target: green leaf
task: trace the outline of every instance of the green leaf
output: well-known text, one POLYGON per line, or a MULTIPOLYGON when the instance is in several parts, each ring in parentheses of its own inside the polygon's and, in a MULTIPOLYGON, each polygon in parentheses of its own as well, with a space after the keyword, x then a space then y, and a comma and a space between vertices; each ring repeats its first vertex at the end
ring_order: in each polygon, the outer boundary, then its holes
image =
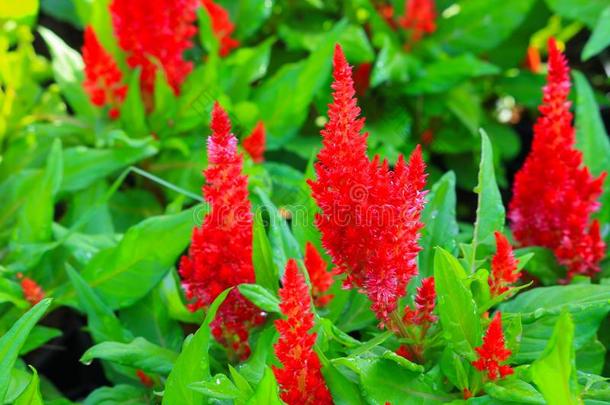
POLYGON ((254 215, 253 232, 253 264, 257 283, 263 287, 276 293, 278 289, 278 281, 279 275, 278 270, 274 261, 271 246, 265 230, 260 210, 256 210, 254 215))
POLYGON ((177 353, 149 342, 145 338, 137 337, 129 343, 116 342, 108 341, 97 344, 86 351, 79 360, 88 366, 95 359, 102 359, 138 369, 155 374, 165 375, 169 374, 178 355, 177 353))
POLYGON ((240 284, 238 288, 241 294, 257 306, 264 311, 274 313, 280 313, 279 304, 279 299, 271 292, 267 289, 257 284, 240 284))
POLYGON ((169 375, 165 385, 165 389, 163 399, 163 404, 191 404, 200 403, 204 398, 202 394, 194 391, 189 388, 190 384, 203 380, 210 377, 209 355, 208 353, 211 336, 210 325, 214 318, 219 307, 224 301, 231 290, 227 289, 216 298, 207 311, 205 319, 197 332, 186 339, 182 351, 175 362, 174 367, 169 375))
POLYGON ((478 53, 491 49, 509 37, 514 30, 524 21, 530 8, 534 4, 534 0, 512 0, 491 5, 487 0, 470 0, 456 3, 458 12, 452 16, 442 20, 438 27, 438 31, 434 34, 433 39, 455 52, 471 51, 478 53))
POLYGON ((194 210, 188 210, 178 214, 152 217, 130 228, 124 236, 118 246, 99 252, 90 262, 82 272, 82 277, 89 283, 111 308, 116 308, 129 306, 146 295, 165 275, 188 244, 192 228, 195 224, 194 210))
POLYGON ((62 335, 62 331, 59 329, 42 326, 35 326, 31 331, 26 341, 23 345, 20 351, 20 355, 24 355, 38 348, 49 341, 54 338, 62 335))
POLYGON ((120 384, 113 387, 105 387, 99 388, 94 391, 84 400, 83 405, 96 405, 103 404, 122 405, 145 404, 150 403, 146 389, 129 385, 120 384))
POLYGON ((553 334, 547 345, 543 355, 531 365, 531 374, 534 382, 542 393, 547 403, 559 405, 576 405, 580 403, 578 396, 574 389, 576 374, 574 359, 573 338, 574 340, 574 324, 569 313, 566 311, 560 316, 554 329, 553 334))
POLYGON ((52 301, 52 298, 45 298, 23 315, 0 339, 0 402, 2 404, 7 393, 11 372, 21 348, 24 344, 31 330, 48 309, 52 301))
POLYGON ((278 386, 271 368, 266 367, 263 376, 254 393, 247 403, 247 405, 269 404, 270 405, 282 405, 283 403, 280 399, 278 386))
POLYGON ((607 6, 599 17, 591 35, 582 52, 581 59, 585 61, 598 54, 610 45, 610 6, 607 6))
POLYGON ((434 260, 434 273, 437 296, 437 306, 440 320, 444 333, 454 350, 470 360, 475 358, 474 348, 479 345, 482 333, 481 326, 475 302, 469 289, 465 286, 463 281, 466 277, 465 272, 458 260, 442 248, 437 248, 434 260))
POLYGON ((135 136, 148 134, 148 129, 146 121, 146 112, 141 93, 140 86, 140 76, 141 72, 138 68, 131 75, 129 82, 127 93, 125 99, 120 108, 120 119, 124 129, 129 134, 135 136))
POLYGON ((244 364, 240 365, 238 369, 241 375, 250 383, 254 386, 258 384, 262 378, 267 364, 272 351, 272 344, 276 337, 277 333, 274 326, 269 326, 261 331, 257 340, 253 352, 249 358, 244 364))
MULTIPOLYGON (((599 107, 596 102, 593 91, 586 78, 582 73, 574 70, 573 75, 577 91, 576 114, 575 122, 576 128, 576 140, 578 149, 583 152, 583 159, 585 164, 591 171, 593 175, 598 176, 603 172, 610 168, 610 140, 604 126, 599 107)), ((608 181, 606 181, 603 193, 600 199, 602 206, 599 216, 602 223, 610 221, 610 187, 608 187, 608 181)))
POLYGON ((40 390, 40 380, 37 373, 36 369, 30 366, 33 373, 30 382, 26 388, 19 396, 15 401, 13 405, 44 405, 44 404, 40 390))
POLYGON ((22 0, 18 2, 0 2, 0 21, 12 20, 22 24, 26 24, 30 25, 35 21, 39 8, 39 0, 22 0))
POLYGON ((481 151, 481 157, 478 178, 478 184, 475 191, 478 195, 478 199, 476 215, 477 215, 473 235, 471 256, 466 258, 469 262, 472 273, 476 268, 476 255, 478 246, 484 244, 493 246, 494 242, 494 231, 502 231, 505 219, 505 212, 501 196, 496 182, 493 161, 493 152, 490 140, 485 132, 481 130, 481 138, 482 142, 481 151))
POLYGON ((235 399, 240 397, 241 393, 240 391, 226 375, 222 374, 218 374, 205 381, 196 382, 189 385, 189 388, 195 391, 203 394, 208 397, 219 399, 235 399))
POLYGON ((101 342, 109 340, 114 341, 127 342, 132 339, 131 334, 124 330, 114 313, 87 283, 71 266, 67 265, 66 271, 77 294, 80 308, 87 314, 87 319, 89 328, 95 342, 101 342))
POLYGON ((323 365, 322 372, 326 383, 332 395, 334 404, 339 405, 350 405, 365 404, 357 385, 342 374, 332 363, 329 362, 323 365))
POLYGON ((234 18, 236 30, 235 33, 236 37, 242 39, 247 39, 259 29, 270 16, 274 2, 273 0, 266 1, 254 0, 239 0, 238 3, 236 17, 234 18))
POLYGON ((594 27, 600 16, 608 4, 606 0, 546 0, 548 7, 555 13, 563 17, 583 22, 590 28, 594 27))
POLYGON ((70 48, 64 41, 51 31, 43 27, 39 27, 38 30, 48 46, 52 57, 52 64, 54 76, 56 81, 73 110, 79 114, 88 117, 94 117, 96 112, 87 95, 82 85, 84 77, 84 66, 81 55, 76 51, 70 48))
POLYGON ((450 252, 454 252, 456 245, 456 237, 459 232, 456 216, 456 207, 455 174, 451 171, 442 176, 433 186, 430 192, 427 196, 427 202, 422 213, 422 221, 425 225, 421 232, 421 240, 420 245, 423 249, 419 256, 419 264, 422 277, 427 277, 433 273, 433 267, 434 247, 438 246, 450 252))
POLYGON ((496 382, 490 382, 484 385, 485 393, 489 394, 491 397, 501 401, 513 402, 523 404, 538 404, 542 405, 546 404, 541 394, 530 384, 522 380, 514 378, 500 379, 496 382))

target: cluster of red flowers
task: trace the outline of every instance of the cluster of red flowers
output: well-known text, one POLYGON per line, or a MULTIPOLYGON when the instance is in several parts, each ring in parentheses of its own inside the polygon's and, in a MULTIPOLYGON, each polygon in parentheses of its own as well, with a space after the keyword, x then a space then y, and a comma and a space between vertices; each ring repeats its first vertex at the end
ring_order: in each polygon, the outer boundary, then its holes
MULTIPOLYGON (((237 140, 231 132, 230 121, 225 111, 216 103, 213 110, 211 124, 212 134, 208 139, 208 157, 209 165, 205 172, 206 184, 203 191, 211 209, 200 228, 194 228, 188 256, 182 256, 179 270, 187 298, 196 300, 189 306, 191 310, 208 306, 223 290, 244 283, 253 283, 255 279, 252 261, 252 220, 251 207, 248 198, 247 177, 242 174, 243 158, 237 151, 237 140)), ((260 310, 241 295, 238 290, 234 288, 221 306, 212 325, 212 331, 217 340, 232 350, 242 360, 249 356, 248 334, 251 327, 262 324, 264 317, 260 310)))
POLYGON ((508 365, 500 365, 510 357, 511 351, 506 347, 500 312, 496 312, 491 322, 483 339, 483 344, 475 349, 478 355, 478 359, 472 362, 473 366, 478 370, 487 372, 487 377, 491 380, 496 380, 499 378, 504 377, 513 373, 513 369, 508 365))
POLYGON ((327 271, 327 264, 312 243, 308 242, 306 244, 304 262, 306 268, 309 276, 312 288, 312 294, 315 306, 320 308, 325 306, 332 300, 333 296, 326 293, 332 285, 334 280, 333 275, 334 273, 327 271))
POLYGON ((252 131, 247 137, 242 140, 242 146, 250 156, 255 163, 261 163, 264 161, 264 157, 266 138, 266 134, 264 124, 260 120, 252 131))
POLYGON ((212 30, 220 44, 219 52, 220 56, 226 56, 235 48, 239 46, 239 41, 230 37, 234 30, 234 25, 231 21, 228 12, 221 6, 217 4, 212 0, 202 0, 203 5, 207 11, 212 23, 212 30))
POLYGON ((329 120, 322 132, 323 145, 315 165, 317 180, 309 182, 313 196, 321 210, 316 219, 316 224, 322 235, 322 242, 340 273, 347 273, 346 286, 354 286, 363 290, 372 302, 372 308, 382 323, 391 325, 390 314, 396 309, 398 299, 404 295, 408 282, 417 272, 417 260, 419 231, 421 227, 420 214, 424 204, 425 167, 419 146, 413 153, 407 165, 401 155, 393 171, 389 170, 387 160, 380 164, 378 156, 372 162, 367 156, 366 134, 360 134, 365 120, 358 118, 360 111, 356 104, 355 94, 350 68, 341 49, 338 45, 334 57, 333 103, 329 107, 329 120))
POLYGON ((436 31, 436 22, 437 14, 434 0, 405 0, 404 11, 404 15, 399 17, 397 21, 395 18, 395 11, 393 6, 385 4, 378 4, 376 8, 380 15, 393 30, 397 30, 400 27, 404 28, 409 34, 409 42, 404 46, 407 48, 420 41, 423 37, 436 31))
POLYGON ((123 79, 122 74, 111 54, 106 51, 99 41, 92 27, 88 26, 85 30, 84 37, 84 44, 82 50, 83 56, 85 79, 83 85, 85 90, 88 94, 92 103, 98 107, 109 106, 109 116, 114 119, 119 116, 119 108, 127 92, 127 86, 123 84, 123 79))
POLYGON ((282 368, 274 368, 273 370, 281 390, 281 399, 289 405, 317 405, 332 404, 333 400, 320 371, 320 361, 313 348, 317 335, 310 332, 314 325, 314 320, 308 288, 303 275, 299 273, 296 261, 292 259, 287 262, 284 276, 283 285, 279 292, 280 298, 280 309, 286 319, 276 320, 275 324, 280 336, 274 347, 278 359, 282 364, 282 368))
POLYGON ((567 267, 569 279, 577 274, 592 275, 599 271, 599 262, 604 256, 605 245, 601 238, 598 221, 590 221, 591 214, 599 208, 597 200, 601 193, 605 174, 597 178, 593 178, 587 167, 583 165, 582 155, 575 147, 575 135, 568 97, 570 86, 569 68, 565 58, 552 38, 549 42, 549 65, 547 83, 544 89, 543 105, 539 108, 541 114, 534 127, 534 138, 532 148, 523 166, 515 177, 509 215, 514 238, 523 246, 537 245, 553 250, 559 263, 567 267))
POLYGON ((417 288, 417 293, 415 299, 415 309, 410 308, 409 306, 405 307, 403 321, 407 325, 415 325, 430 324, 435 322, 437 318, 433 313, 435 306, 436 295, 435 288, 434 277, 429 277, 422 280, 421 286, 417 288))
POLYGON ((126 52, 128 65, 132 68, 141 67, 141 86, 148 108, 152 107, 150 99, 154 90, 155 77, 159 67, 163 70, 168 82, 177 95, 181 84, 192 69, 192 63, 185 60, 183 56, 184 51, 192 46, 192 38, 196 32, 196 28, 194 24, 198 0, 112 0, 110 8, 114 30, 120 47, 126 52))
POLYGON ((492 297, 496 297, 508 290, 512 284, 519 280, 520 276, 520 272, 517 271, 518 266, 514 254, 512 247, 506 237, 502 233, 495 231, 496 248, 496 252, 492 259, 491 266, 491 273, 489 279, 490 290, 492 297))
POLYGON ((24 297, 31 305, 35 305, 39 302, 45 297, 45 293, 38 283, 32 279, 24 276, 22 273, 18 273, 17 277, 20 281, 21 287, 24 297))

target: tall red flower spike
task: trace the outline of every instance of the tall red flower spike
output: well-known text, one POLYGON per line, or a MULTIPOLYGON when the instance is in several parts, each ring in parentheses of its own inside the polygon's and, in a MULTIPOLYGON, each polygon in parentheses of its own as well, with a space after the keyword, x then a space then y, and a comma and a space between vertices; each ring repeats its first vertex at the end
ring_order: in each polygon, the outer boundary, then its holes
POLYGON ((223 7, 217 4, 212 0, 201 0, 210 17, 213 32, 220 44, 219 54, 223 57, 228 55, 233 49, 239 46, 239 41, 230 37, 234 30, 234 24, 231 22, 229 14, 223 7))
POLYGON ((575 149, 575 136, 570 109, 570 103, 567 99, 570 89, 569 69, 565 57, 558 49, 554 39, 549 39, 549 65, 547 84, 544 88, 543 104, 539 108, 541 114, 534 127, 534 136, 532 148, 523 166, 514 178, 513 197, 509 207, 509 216, 514 236, 521 246, 542 246, 553 250, 559 263, 567 267, 569 279, 577 274, 592 275, 599 271, 599 262, 604 256, 605 245, 601 238, 598 223, 590 220, 591 214, 599 208, 598 198, 601 193, 605 173, 594 179, 583 162, 582 153, 575 149))
POLYGON ((382 324, 390 323, 390 315, 396 308, 398 299, 404 295, 408 282, 417 272, 418 237, 421 227, 420 214, 424 204, 425 167, 419 146, 415 149, 407 165, 401 155, 393 171, 389 170, 387 161, 380 163, 378 157, 371 161, 367 157, 366 134, 361 134, 364 120, 358 117, 360 110, 356 104, 351 70, 340 47, 336 47, 334 59, 333 101, 329 106, 329 120, 322 132, 323 145, 315 165, 317 180, 309 182, 313 196, 321 210, 316 219, 316 224, 322 235, 322 243, 340 272, 347 274, 345 285, 358 287, 372 300, 372 308, 382 324))
POLYGON ((333 285, 333 273, 328 271, 327 270, 327 264, 312 243, 308 242, 306 243, 304 263, 309 276, 312 288, 312 294, 315 307, 323 307, 328 304, 333 297, 332 295, 327 294, 328 289, 333 285))
POLYGON ((518 266, 512 247, 506 237, 501 233, 497 231, 495 232, 496 248, 496 252, 492 259, 491 266, 491 273, 489 279, 490 290, 492 297, 496 297, 509 289, 510 285, 519 280, 520 276, 520 272, 517 271, 518 266))
POLYGON ((110 107, 109 112, 110 118, 114 119, 119 116, 119 108, 126 95, 127 90, 127 86, 122 83, 123 78, 121 72, 112 56, 103 48, 91 26, 87 26, 84 33, 84 44, 82 49, 83 57, 85 78, 83 84, 84 88, 93 104, 99 107, 106 105, 110 107))
POLYGON ((17 273, 17 277, 20 281, 21 287, 24 297, 31 305, 35 305, 42 300, 45 296, 43 289, 33 279, 26 277, 21 273, 17 273))
POLYGON ((504 377, 513 373, 513 369, 507 365, 501 365, 500 363, 504 362, 510 357, 511 351, 505 345, 505 340, 502 325, 501 316, 500 312, 496 312, 491 322, 483 339, 483 344, 475 349, 478 355, 478 359, 472 362, 473 366, 478 370, 487 372, 487 377, 491 380, 495 380, 504 377))
POLYGON ((410 31, 410 42, 415 43, 421 40, 426 34, 430 34, 436 31, 436 19, 437 15, 434 0, 405 0, 405 14, 399 20, 399 25, 410 31))
POLYGON ((114 31, 117 37, 119 45, 127 54, 127 63, 132 68, 140 67, 142 69, 140 78, 142 91, 149 108, 151 103, 157 69, 160 65, 175 94, 179 93, 181 84, 192 69, 193 64, 185 60, 183 56, 184 51, 192 47, 192 38, 196 32, 196 28, 194 24, 198 0, 111 0, 110 9, 114 31))
POLYGON ((296 261, 291 258, 287 263, 282 287, 279 292, 281 313, 287 318, 275 321, 276 327, 280 335, 279 339, 274 345, 276 356, 282 364, 282 368, 273 367, 273 370, 281 390, 281 399, 289 405, 317 405, 332 404, 333 401, 320 370, 320 361, 313 348, 316 338, 316 333, 309 333, 314 325, 314 320, 308 288, 303 275, 299 273, 296 261))
POLYGON ((266 134, 264 125, 262 121, 259 121, 251 133, 247 137, 243 139, 242 144, 243 148, 248 152, 252 159, 256 163, 262 163, 264 160, 265 145, 266 139, 266 134))
MULTIPOLYGON (((243 158, 237 151, 237 140, 232 133, 229 118, 225 111, 216 103, 213 110, 211 124, 212 133, 208 140, 208 159, 209 165, 204 174, 207 182, 203 189, 205 198, 212 208, 200 228, 194 228, 188 256, 182 256, 179 269, 187 299, 195 301, 188 306, 193 311, 201 307, 208 307, 218 295, 227 288, 236 286, 242 283, 253 283, 255 279, 252 261, 252 227, 253 223, 250 203, 248 199, 247 178, 242 172, 243 158)), ((241 359, 247 358, 250 352, 248 341, 249 329, 264 322, 264 315, 251 303, 242 296, 237 289, 233 289, 219 309, 216 317, 211 326, 213 334, 217 340, 235 353, 241 359)))
POLYGON ((408 325, 414 325, 430 324, 435 322, 437 318, 433 313, 435 306, 436 295, 435 288, 434 277, 429 277, 422 280, 421 286, 417 288, 417 293, 415 299, 415 310, 407 306, 404 313, 403 322, 408 325))

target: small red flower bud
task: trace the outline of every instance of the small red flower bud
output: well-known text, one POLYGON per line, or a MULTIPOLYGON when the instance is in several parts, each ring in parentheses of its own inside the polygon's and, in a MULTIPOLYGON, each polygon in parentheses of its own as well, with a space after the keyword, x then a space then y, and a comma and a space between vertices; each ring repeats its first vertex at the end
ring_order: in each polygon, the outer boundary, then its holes
POLYGON ((491 322, 483 339, 483 344, 475 349, 478 355, 478 359, 472 362, 473 366, 478 370, 487 372, 487 377, 491 380, 495 380, 504 377, 513 373, 513 369, 507 365, 501 365, 500 363, 504 362, 510 357, 511 351, 505 345, 505 340, 502 328, 501 316, 500 312, 496 312, 491 322))
POLYGON ((136 373, 136 374, 142 384, 147 387, 150 388, 154 386, 154 383, 151 377, 149 376, 141 370, 137 368, 136 373))
POLYGON ((264 160, 265 145, 266 139, 266 134, 264 124, 260 120, 252 131, 247 137, 243 139, 242 144, 243 148, 247 151, 250 156, 255 163, 262 163, 264 160))
POLYGON ((31 305, 35 305, 42 300, 45 296, 44 290, 32 279, 24 276, 22 273, 18 273, 17 277, 20 281, 21 286, 24 297, 31 305))
POLYGON ((230 37, 234 30, 234 24, 231 22, 229 14, 223 7, 211 0, 202 0, 203 5, 209 14, 212 25, 212 31, 220 43, 219 55, 223 57, 226 56, 235 48, 239 46, 239 41, 230 37))
POLYGON ((410 45, 420 41, 426 34, 430 34, 436 31, 436 9, 434 0, 405 0, 405 14, 399 20, 400 26, 410 31, 410 45))
POLYGON ((514 256, 513 250, 507 238, 501 233, 496 231, 495 233, 496 247, 496 252, 492 259, 491 266, 491 273, 489 279, 490 290, 492 297, 496 297, 509 289, 510 285, 519 280, 520 276, 520 272, 517 271, 517 262, 514 256))
POLYGON ((309 242, 307 242, 305 252, 304 264, 308 272, 312 288, 312 294, 314 301, 315 307, 323 307, 329 303, 333 296, 326 293, 333 283, 333 273, 328 271, 327 270, 327 264, 314 246, 309 242))

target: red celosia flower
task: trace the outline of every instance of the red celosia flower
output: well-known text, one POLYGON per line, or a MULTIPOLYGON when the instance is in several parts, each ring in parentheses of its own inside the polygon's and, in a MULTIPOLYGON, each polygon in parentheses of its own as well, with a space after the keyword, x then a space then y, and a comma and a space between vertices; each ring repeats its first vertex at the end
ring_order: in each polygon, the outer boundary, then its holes
POLYGON ((136 375, 140 381, 143 385, 149 388, 153 387, 154 383, 151 377, 149 376, 141 370, 137 368, 136 373, 136 375))
POLYGON ((501 233, 496 231, 495 233, 496 247, 496 252, 492 259, 491 266, 491 273, 489 279, 490 292, 493 298, 503 293, 509 289, 510 285, 519 280, 520 276, 520 272, 517 271, 518 264, 514 256, 513 250, 507 238, 501 233))
POLYGON ((110 106, 109 116, 114 119, 119 116, 119 108, 126 94, 127 86, 122 84, 122 74, 112 56, 101 45, 92 27, 87 26, 84 33, 84 44, 82 50, 83 56, 85 79, 83 83, 84 88, 93 104, 100 107, 106 105, 110 106))
POLYGON ((376 4, 375 7, 379 14, 388 25, 394 30, 395 30, 399 27, 394 19, 394 7, 390 4, 376 4))
POLYGON ((425 145, 429 145, 433 142, 434 138, 434 132, 431 128, 427 128, 427 129, 423 131, 420 137, 421 138, 421 142, 425 145))
POLYGON ((147 107, 151 108, 152 97, 157 67, 162 67, 168 82, 173 89, 175 94, 179 93, 181 84, 192 69, 193 64, 185 60, 183 56, 184 51, 192 46, 191 39, 196 32, 196 28, 194 24, 198 0, 112 0, 110 7, 112 22, 119 45, 127 54, 127 63, 132 68, 141 67, 141 86, 147 107))
POLYGON ((524 62, 524 66, 529 70, 534 73, 539 73, 541 69, 541 60, 540 53, 538 48, 534 46, 529 46, 527 50, 526 57, 524 62))
POLYGON ((507 365, 499 365, 510 357, 511 351, 505 345, 505 340, 502 325, 501 316, 500 312, 496 312, 491 322, 483 339, 483 344, 475 349, 478 355, 478 359, 472 362, 473 366, 480 371, 487 371, 487 377, 491 380, 496 380, 500 377, 504 377, 513 373, 513 369, 507 365))
MULTIPOLYGON (((206 184, 203 189, 205 197, 212 208, 200 228, 194 228, 188 256, 183 256, 180 265, 180 270, 187 299, 196 301, 189 306, 192 311, 209 305, 225 289, 244 283, 253 283, 255 279, 252 261, 252 220, 251 207, 248 198, 247 177, 242 174, 243 158, 237 151, 237 140, 232 133, 228 116, 216 102, 213 110, 211 124, 212 134, 208 139, 208 159, 209 165, 205 172, 206 184)), ((241 295, 237 289, 233 289, 219 309, 218 313, 212 325, 212 331, 217 340, 235 352, 241 360, 249 356, 248 333, 250 327, 261 324, 265 318, 258 309, 241 295)))
POLYGON ((266 137, 265 128, 263 122, 259 121, 253 130, 250 135, 243 139, 242 144, 243 148, 248 152, 252 159, 256 163, 260 163, 264 161, 264 156, 266 137))
POLYGON ((405 0, 405 12, 404 16, 400 18, 399 23, 402 27, 410 31, 410 44, 415 43, 421 40, 425 34, 433 33, 436 29, 436 9, 434 0, 405 0))
POLYGON ((17 277, 20 281, 21 286, 24 297, 31 305, 35 305, 42 300, 45 296, 43 289, 33 279, 26 277, 21 273, 17 273, 17 277))
POLYGON ((354 71, 354 84, 357 96, 364 96, 369 88, 370 84, 370 80, 372 67, 372 63, 361 63, 354 71))
POLYGON ((334 59, 333 103, 329 107, 329 120, 322 132, 323 145, 315 165, 317 180, 309 181, 313 196, 321 209, 315 221, 322 234, 322 242, 340 273, 347 273, 346 286, 355 286, 363 290, 372 301, 372 308, 382 323, 388 323, 390 314, 396 309, 398 299, 404 295, 408 281, 417 273, 417 255, 420 249, 417 243, 421 226, 420 215, 424 202, 425 167, 419 146, 413 153, 407 165, 401 155, 393 171, 388 169, 387 160, 380 164, 377 157, 371 162, 367 156, 366 134, 360 134, 364 121, 358 117, 360 110, 355 103, 351 69, 338 45, 334 59))
POLYGON ((569 279, 576 274, 592 275, 599 271, 599 262, 604 256, 605 244, 601 239, 597 222, 590 222, 590 215, 600 207, 597 199, 601 193, 605 174, 594 179, 583 162, 582 155, 575 147, 575 139, 570 103, 567 99, 570 88, 569 70, 565 57, 558 49, 552 38, 549 42, 549 69, 542 104, 539 109, 541 114, 534 127, 534 136, 532 148, 523 166, 515 177, 513 188, 513 198, 510 204, 509 216, 511 220, 511 228, 516 240, 523 246, 542 246, 553 250, 559 263, 567 267, 569 279))
POLYGON ((226 56, 230 53, 232 49, 239 46, 239 41, 230 37, 234 30, 234 24, 231 22, 229 14, 223 7, 217 4, 212 0, 201 0, 210 17, 213 32, 220 43, 220 47, 219 52, 220 56, 226 56))
POLYGON ((291 258, 287 263, 282 287, 279 292, 281 313, 287 318, 275 321, 276 327, 280 335, 279 339, 274 346, 277 357, 282 364, 282 368, 272 368, 281 390, 281 399, 289 405, 333 404, 332 399, 320 370, 320 361, 313 348, 317 335, 309 333, 314 325, 314 320, 308 288, 303 275, 299 273, 296 261, 291 258))
POLYGON ((326 293, 333 283, 333 273, 328 271, 326 262, 324 260, 313 244, 307 241, 306 245, 304 263, 309 275, 312 288, 312 294, 314 301, 315 307, 323 307, 329 303, 333 296, 326 293))
POLYGON ((434 323, 438 318, 433 313, 435 306, 436 295, 435 288, 434 277, 429 277, 422 280, 421 286, 417 288, 417 293, 415 299, 415 309, 411 309, 409 306, 405 307, 403 321, 407 324, 413 324, 418 325, 434 323))

